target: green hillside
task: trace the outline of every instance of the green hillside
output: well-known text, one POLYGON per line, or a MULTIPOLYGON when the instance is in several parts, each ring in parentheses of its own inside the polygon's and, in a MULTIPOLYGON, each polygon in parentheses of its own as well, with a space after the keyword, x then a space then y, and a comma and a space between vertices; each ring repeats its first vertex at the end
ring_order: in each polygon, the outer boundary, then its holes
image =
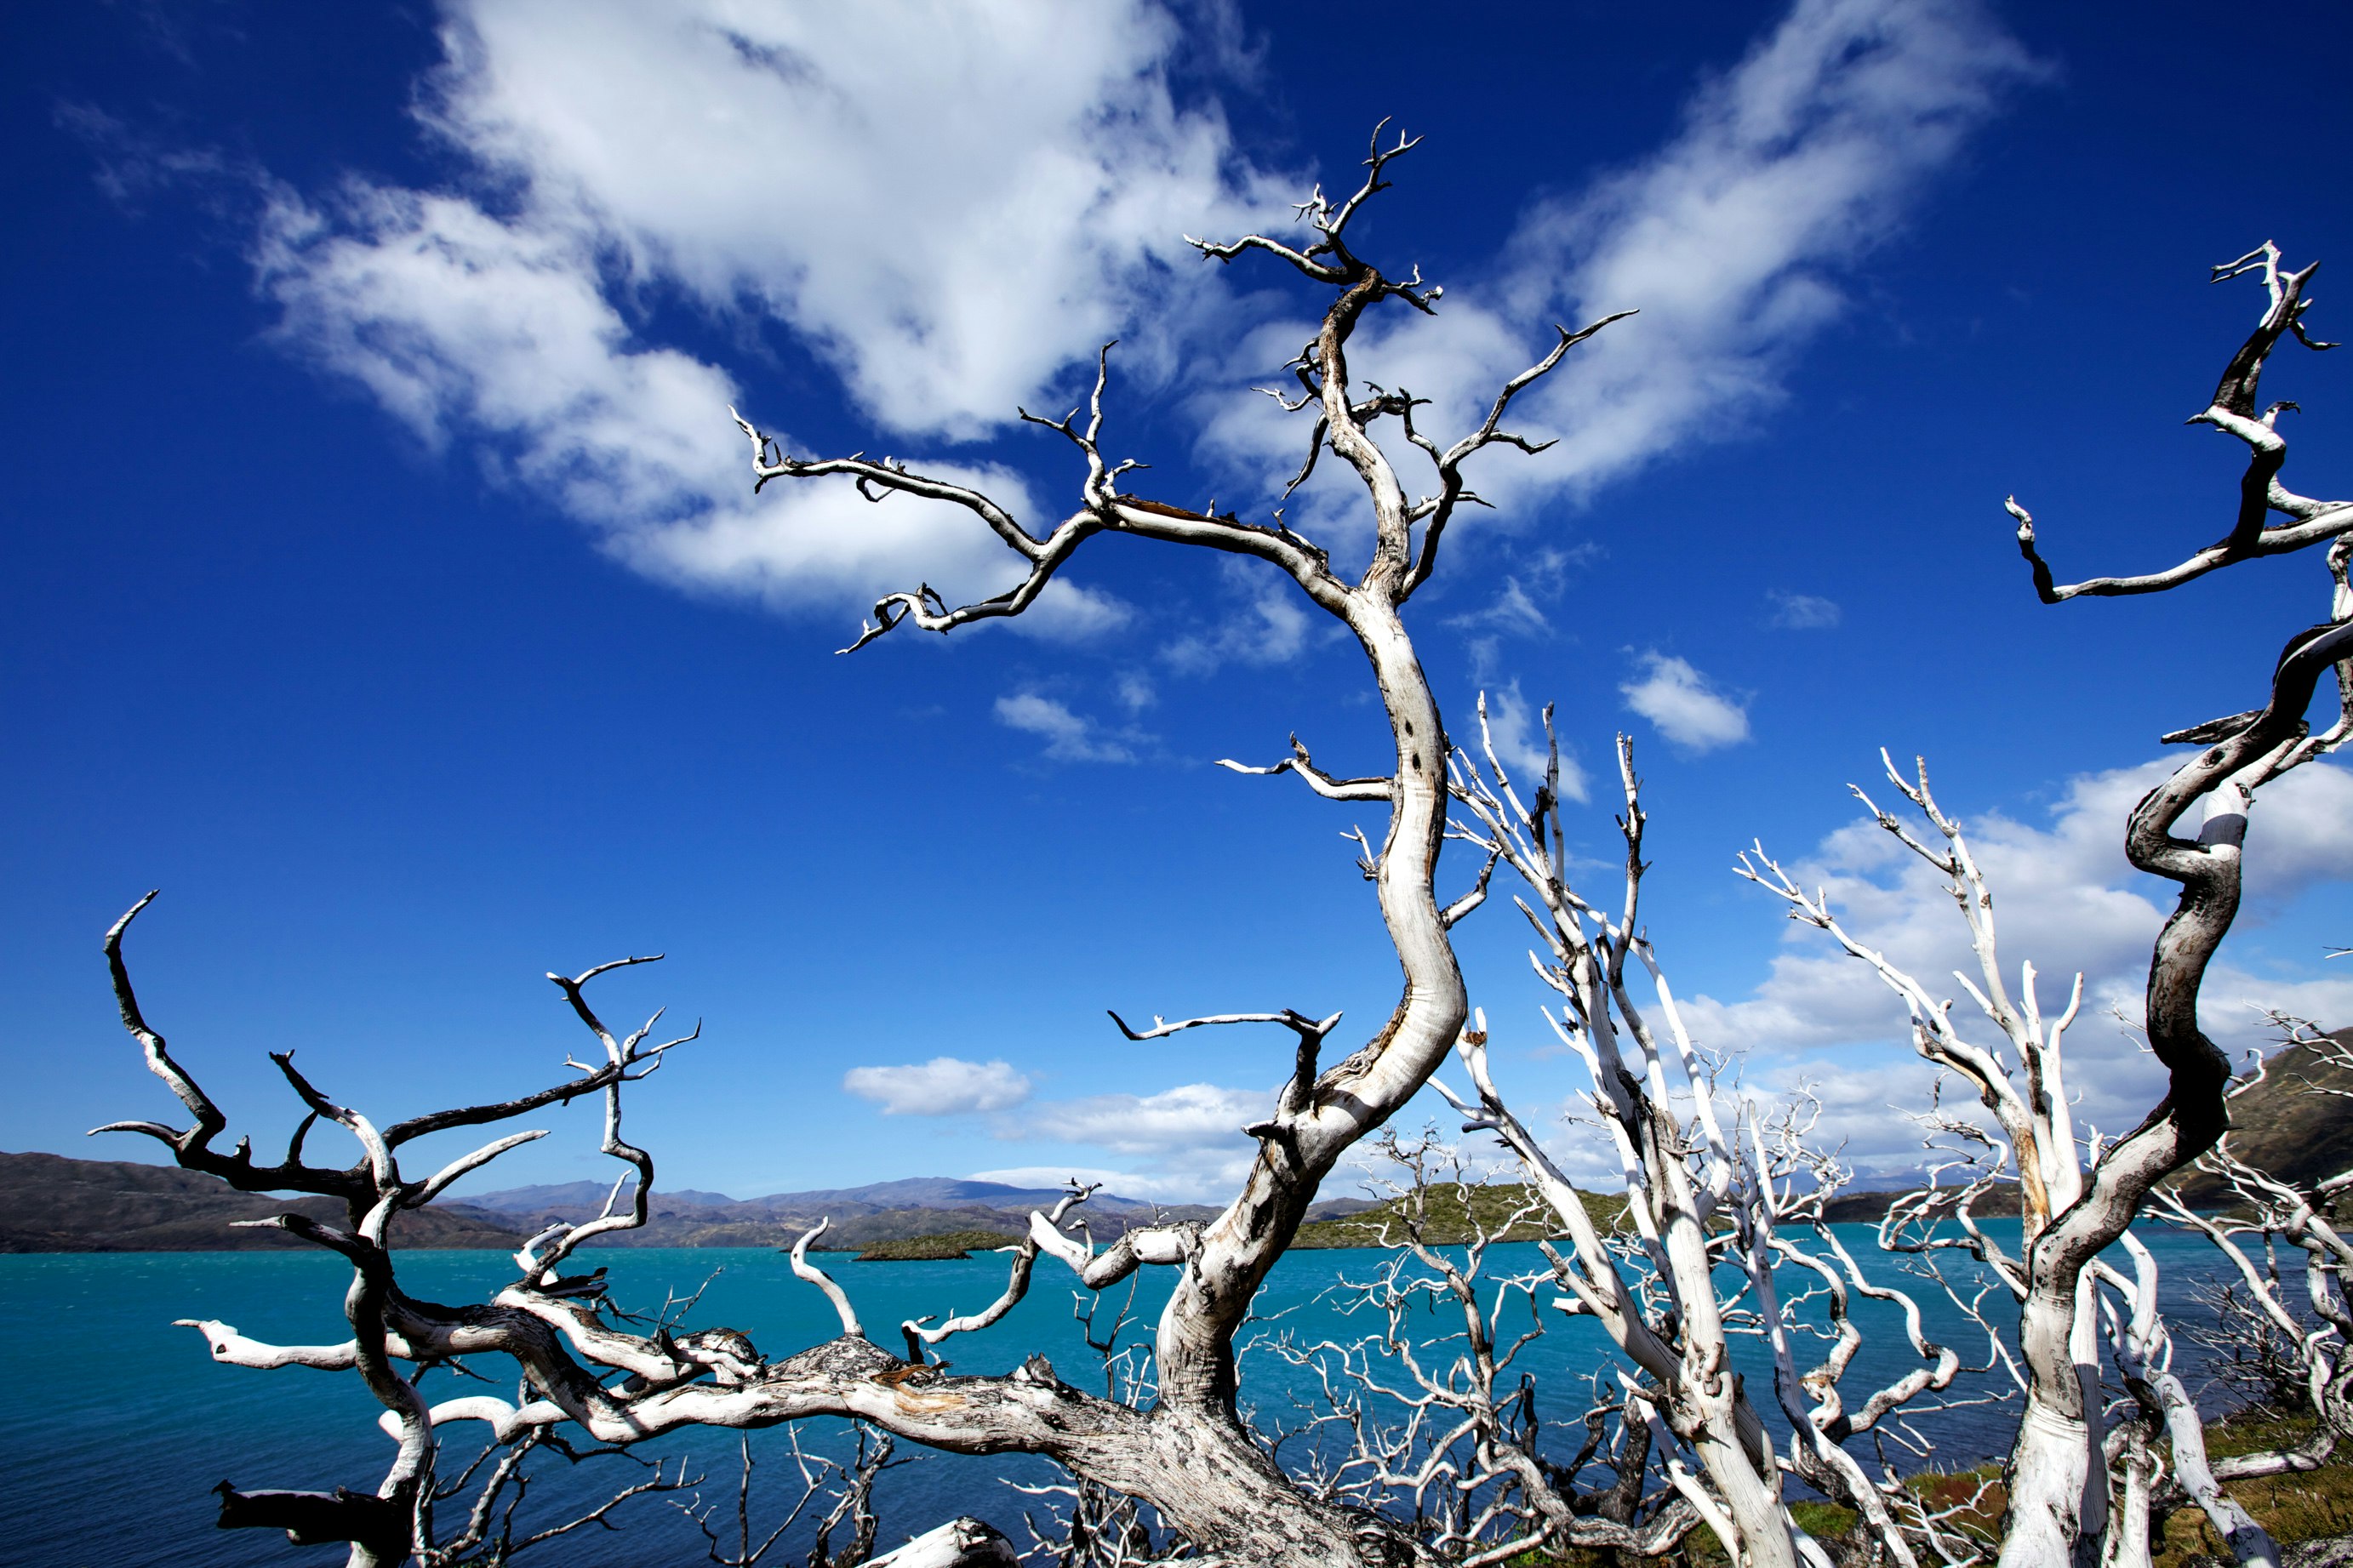
POLYGON ((878 1240, 857 1254, 856 1262, 962 1259, 973 1252, 987 1252, 1015 1244, 1021 1238, 1018 1236, 993 1230, 959 1230, 955 1232, 878 1240))
MULTIPOLYGON (((234 1228, 234 1223, 297 1211, 338 1227, 349 1223, 342 1203, 321 1197, 285 1198, 240 1193, 217 1178, 170 1166, 80 1160, 43 1153, 0 1153, 0 1253, 99 1251, 185 1251, 282 1249, 308 1245, 280 1230, 234 1228)), ((525 1239, 509 1216, 449 1203, 402 1213, 395 1218, 389 1237, 396 1247, 513 1250, 525 1239)))
MULTIPOLYGON (((2239 1159, 2308 1192, 2321 1181, 2353 1167, 2353 1071, 2322 1061, 2320 1048, 2307 1043, 2284 1047, 2268 1058, 2264 1080, 2232 1101, 2229 1148, 2239 1159)), ((2231 1201, 2221 1180, 2199 1173, 2182 1181, 2179 1190, 2193 1207, 2222 1206, 2231 1201)), ((2336 1040, 2353 1043, 2353 1029, 2336 1031, 2336 1040)))
MULTIPOLYGON (((1563 1228, 1524 1183, 1448 1184, 1432 1186, 1423 1196, 1424 1239, 1435 1245, 1463 1245, 1472 1238, 1473 1224, 1490 1231, 1504 1226, 1521 1208, 1535 1205, 1535 1212, 1509 1224, 1503 1239, 1523 1241, 1564 1236, 1563 1228)), ((1385 1230, 1394 1242, 1402 1243, 1408 1233, 1404 1222, 1409 1198, 1395 1195, 1356 1214, 1303 1225, 1293 1245, 1306 1248, 1379 1247, 1385 1230)), ((1623 1211, 1624 1199, 1583 1192, 1578 1194, 1595 1225, 1605 1231, 1613 1226, 1623 1211)))

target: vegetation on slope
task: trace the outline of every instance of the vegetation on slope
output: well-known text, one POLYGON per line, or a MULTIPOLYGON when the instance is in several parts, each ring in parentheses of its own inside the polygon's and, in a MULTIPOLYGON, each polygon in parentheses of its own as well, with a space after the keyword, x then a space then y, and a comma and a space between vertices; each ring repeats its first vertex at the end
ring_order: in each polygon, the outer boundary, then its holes
MULTIPOLYGON (((2283 1048, 2267 1058, 2264 1079, 2231 1101, 2230 1150, 2239 1160, 2310 1192, 2321 1181, 2353 1167, 2353 1070, 2322 1060, 2322 1047, 2299 1042, 2283 1048)), ((2232 1199, 2221 1179, 2197 1172, 2180 1182, 2182 1195, 2193 1208, 2229 1207, 2232 1199)), ((2337 1040, 2353 1042, 2353 1030, 2339 1030, 2337 1040)))
MULTIPOLYGON (((1525 1241, 1560 1236, 1563 1230, 1530 1188, 1521 1183, 1437 1184, 1428 1188, 1421 1201, 1422 1238, 1431 1245, 1456 1246, 1471 1241, 1474 1225, 1492 1235, 1501 1231, 1503 1240, 1525 1241)), ((1306 1248, 1365 1247, 1406 1242, 1411 1194, 1398 1194, 1355 1214, 1303 1224, 1293 1246, 1306 1248)), ((1623 1198, 1580 1192, 1588 1214, 1599 1228, 1610 1229, 1624 1211, 1623 1198)))
POLYGON ((886 1239, 871 1244, 857 1255, 857 1262, 962 1259, 974 1251, 988 1251, 1018 1243, 1020 1237, 1000 1231, 968 1229, 938 1234, 886 1239))
MULTIPOLYGON (((338 1227, 349 1223, 341 1203, 324 1197, 282 1198, 239 1193, 216 1177, 167 1166, 81 1160, 43 1153, 0 1153, 0 1253, 235 1250, 283 1248, 307 1246, 282 1230, 236 1228, 236 1222, 298 1212, 338 1227)), ((397 1215, 389 1239, 400 1247, 515 1250, 526 1239, 507 1216, 457 1205, 438 1205, 397 1215)))

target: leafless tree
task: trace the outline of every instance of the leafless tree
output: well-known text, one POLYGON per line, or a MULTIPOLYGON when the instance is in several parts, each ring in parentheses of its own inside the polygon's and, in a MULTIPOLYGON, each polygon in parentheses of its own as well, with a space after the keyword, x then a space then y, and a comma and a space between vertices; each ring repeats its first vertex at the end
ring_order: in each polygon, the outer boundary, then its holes
MULTIPOLYGON (((2313 267, 2284 273, 2269 244, 2212 271, 2215 281, 2258 275, 2268 303, 2254 331, 2233 356, 2208 407, 2192 418, 2236 437, 2251 451, 2235 518, 2224 538, 2167 571, 2059 584, 2039 552, 2034 519, 2012 498, 2007 504, 2043 601, 2164 592, 2232 563, 2326 543, 2334 589, 2327 619, 2291 637, 2271 672, 2264 705, 2164 736, 2202 750, 2135 806, 2124 839, 2130 864, 2181 887, 2149 963, 2144 1021, 2148 1047, 2168 1075, 2168 1091, 2140 1124, 2088 1158, 2072 1124, 2062 1069, 2062 1037, 2080 1001, 2081 982, 2062 1016, 2042 1016, 2031 963, 2013 999, 1996 954, 1991 899, 1958 827, 1934 802, 1924 766, 1909 780, 1889 763, 1888 778, 1931 825, 1926 842, 1864 797, 1880 824, 1938 870, 1969 926, 1979 977, 1960 977, 2000 1042, 1991 1047, 1969 1041, 1945 1002, 1841 928, 1819 893, 1808 894, 1759 849, 1745 863, 1748 873, 1789 901, 1792 917, 1820 926, 1875 970, 1906 1004, 1919 1053, 1970 1087, 1999 1131, 1996 1163, 2008 1163, 2022 1188, 2023 1254, 2007 1258, 1960 1205, 1968 1242, 2016 1294, 2027 1405, 2009 1463, 2004 1568, 2056 1568, 2146 1551, 2137 1429, 2104 1432, 2099 1393, 2103 1346, 2101 1286, 2116 1292, 2105 1347, 2147 1383, 2168 1355, 2155 1312, 2154 1263, 2136 1258, 2137 1280, 2097 1261, 2144 1210, 2157 1184, 2212 1148, 2223 1131, 2231 1064, 2200 1028, 2197 1003, 2206 967, 2237 915, 2247 814, 2262 786, 2353 737, 2353 597, 2346 584, 2353 503, 2312 500, 2281 484, 2286 445, 2275 426, 2287 403, 2256 411, 2261 370, 2284 334, 2319 349, 2302 324, 2313 267), (2316 734, 2305 721, 2318 682, 2334 666, 2340 689, 2338 720, 2316 734), (2204 820, 2190 838, 2176 831, 2201 805, 2204 820)), ((2172 1426, 2176 1467, 2202 1465, 2193 1411, 2172 1426)), ((2270 1544, 2239 1528, 2232 1545, 2261 1558, 2270 1544)))
MULTIPOLYGON (((2225 1281, 2204 1293, 2212 1321, 2182 1328, 2181 1337, 2202 1342, 2211 1365, 2240 1394, 2276 1411, 2302 1405, 2315 1417, 2311 1436, 2296 1447, 2236 1455, 2213 1466, 2221 1480, 2316 1469, 2353 1436, 2353 1246, 2343 1234, 2334 1206, 2353 1185, 2353 1171, 2336 1173, 2307 1189, 2240 1159, 2228 1135, 2199 1161, 2199 1169, 2221 1177, 2238 1206, 2220 1216, 2192 1210, 2177 1191, 2160 1190, 2154 1212, 2211 1240, 2230 1267, 2225 1281), (2302 1274, 2301 1309, 2294 1277, 2302 1274)), ((2288 1043, 2311 1046, 2321 1063, 2353 1069, 2353 1049, 2308 1021, 2274 1015, 2288 1043)), ((2265 1063, 2259 1061, 2231 1090, 2233 1100, 2266 1080, 2265 1063)), ((2342 1098, 2342 1088, 2306 1081, 2299 1092, 2342 1098)))
POLYGON ((1883 1460, 1873 1476, 1846 1445, 1879 1436, 1915 1401, 1947 1391, 1964 1365, 1959 1352, 1926 1338, 1919 1308, 1905 1291, 1870 1279, 1825 1222, 1824 1204, 1850 1176, 1833 1159, 1808 1146, 1804 1105, 1770 1112, 1725 1091, 1718 1065, 1694 1044, 1641 921, 1645 816, 1629 742, 1618 744, 1624 862, 1620 894, 1605 904, 1573 887, 1561 823, 1558 751, 1547 710, 1548 772, 1525 802, 1497 753, 1482 712, 1482 760, 1460 752, 1451 761, 1452 788, 1466 815, 1456 833, 1512 868, 1535 900, 1514 899, 1544 946, 1531 957, 1539 976, 1562 1000, 1547 1022, 1589 1078, 1588 1103, 1620 1169, 1626 1228, 1605 1233, 1543 1143, 1510 1108, 1490 1071, 1483 1013, 1459 1047, 1474 1093, 1437 1087, 1466 1115, 1465 1130, 1493 1132, 1515 1156, 1572 1245, 1567 1255, 1546 1247, 1564 1311, 1592 1315, 1631 1366, 1625 1390, 1650 1421, 1670 1479, 1740 1563, 1777 1567, 1827 1559, 1788 1510, 1781 1481, 1790 1474, 1856 1510, 1867 1539, 1896 1563, 1972 1561, 1982 1550, 1918 1505, 1883 1460), (1899 1305, 1918 1365, 1853 1404, 1841 1389, 1861 1342, 1848 1310, 1854 1293, 1899 1305), (1793 1432, 1788 1456, 1778 1458, 1729 1353, 1735 1333, 1763 1337, 1774 1355, 1776 1398, 1793 1432), (1831 1342, 1824 1360, 1801 1371, 1797 1345, 1817 1331, 1831 1342), (1651 982, 1646 1004, 1628 982, 1630 959, 1651 982), (1784 1272, 1811 1281, 1788 1295, 1784 1272), (1800 1317, 1819 1300, 1820 1320, 1800 1317))
POLYGON ((1649 1405, 1597 1371, 1588 1411, 1564 1428, 1584 1434, 1570 1458, 1546 1451, 1533 1380, 1514 1363, 1546 1330, 1536 1291, 1551 1283, 1550 1270, 1501 1275, 1496 1244, 1556 1228, 1543 1197, 1526 1184, 1497 1184, 1468 1165, 1461 1150, 1428 1132, 1409 1137, 1382 1132, 1372 1184, 1390 1199, 1360 1225, 1378 1258, 1361 1278, 1343 1278, 1332 1293, 1343 1319, 1371 1318, 1376 1327, 1348 1339, 1268 1336, 1267 1352, 1312 1376, 1318 1394, 1305 1420, 1281 1440, 1299 1443, 1324 1490, 1415 1523, 1434 1550, 1468 1568, 1505 1561, 1532 1551, 1583 1547, 1651 1557, 1674 1546, 1701 1523, 1701 1513, 1654 1465, 1649 1405), (1434 1317, 1437 1331, 1419 1339, 1416 1325, 1434 1317))
MULTIPOLYGON (((1968 1086, 1993 1123, 1992 1131, 1938 1110, 1925 1115, 1932 1132, 1976 1148, 1974 1157, 1940 1165, 1930 1189, 1894 1205, 1881 1232, 1886 1249, 1920 1256, 1956 1247, 1970 1255, 2015 1302, 2019 1382, 2026 1400, 2018 1447, 2027 1447, 2029 1431, 2075 1419, 2083 1422, 2086 1474, 2069 1482, 2096 1506, 2077 1516, 2083 1540, 2113 1562, 2145 1562, 2164 1511, 2155 1446, 2163 1439, 2173 1476, 2249 1563, 2276 1563, 2270 1539, 2208 1476, 2200 1414, 2172 1369, 2171 1332, 2158 1308, 2157 1261, 2125 1226, 2116 1235, 2134 1266, 2129 1275, 2095 1254, 2085 1260, 2060 1346, 2038 1345, 2030 1331, 2038 1302, 2031 1258, 2055 1222, 2099 1189, 2103 1167, 2129 1139, 2105 1144, 2076 1131, 2066 1078, 2064 1039, 2083 1001, 2080 974, 2061 1014, 2046 1018, 2032 963, 2021 964, 2014 994, 2004 974, 1989 888, 1959 823, 1937 803, 1923 763, 1908 777, 1883 755, 1888 779, 1928 826, 1926 837, 1855 790, 1881 826, 1940 872, 1970 934, 1978 973, 1957 975, 1996 1038, 1984 1045, 1915 977, 1845 930, 1820 891, 1809 891, 1759 847, 1743 857, 1742 871, 1788 901, 1793 918, 1825 930, 1848 953, 1869 964, 1906 1005, 1915 1047, 1926 1060, 1968 1086), (2015 1253, 1978 1219, 1977 1205, 1994 1189, 2014 1184, 2021 1201, 2021 1246, 2015 1253), (2056 1407, 2035 1358, 2064 1354, 2074 1401, 2056 1407), (2105 1423, 2104 1367, 2125 1399, 2119 1420, 2105 1423)), ((2009 1468, 2015 1539, 2016 1492, 2032 1489, 2015 1452, 2009 1468)))
MULTIPOLYGON (((1035 531, 988 497, 887 459, 789 457, 746 421, 756 488, 774 480, 846 479, 871 501, 903 498, 965 509, 1025 563, 1018 586, 976 604, 951 605, 926 585, 884 597, 853 648, 905 625, 940 632, 1025 611, 1080 547, 1098 534, 1121 534, 1251 558, 1277 570, 1350 632, 1366 658, 1390 733, 1392 765, 1383 773, 1341 779, 1317 767, 1303 746, 1260 773, 1291 773, 1324 798, 1388 808, 1387 832, 1366 865, 1406 981, 1400 1001, 1360 1047, 1326 1067, 1321 1050, 1337 1018, 1245 1013, 1173 1025, 1275 1021, 1296 1035, 1295 1067, 1271 1115, 1249 1128, 1260 1149, 1241 1192, 1214 1220, 1134 1228, 1100 1251, 1046 1214, 1034 1215, 998 1303, 977 1313, 906 1326, 905 1358, 868 1338, 851 1301, 797 1250, 794 1267, 834 1300, 843 1332, 831 1342, 772 1360, 738 1333, 637 1333, 605 1310, 600 1275, 563 1272, 583 1244, 644 1221, 653 1160, 620 1138, 621 1090, 675 1047, 612 1035, 590 1010, 582 988, 602 969, 557 983, 603 1047, 605 1058, 555 1089, 378 1129, 280 1065, 311 1111, 357 1136, 366 1157, 349 1171, 312 1168, 296 1146, 277 1168, 211 1148, 227 1121, 140 1020, 114 934, 108 943, 126 1021, 195 1121, 186 1129, 140 1123, 185 1166, 222 1175, 242 1190, 322 1192, 346 1201, 348 1231, 288 1216, 276 1223, 353 1262, 352 1342, 310 1364, 350 1363, 401 1426, 400 1458, 373 1497, 337 1493, 315 1504, 354 1544, 354 1562, 392 1562, 426 1543, 416 1521, 438 1451, 436 1411, 394 1363, 430 1365, 462 1356, 509 1358, 531 1394, 513 1407, 472 1402, 440 1417, 488 1416, 505 1433, 570 1424, 604 1446, 632 1446, 686 1426, 759 1427, 818 1415, 860 1419, 902 1438, 958 1452, 1043 1454, 1087 1484, 1143 1501, 1194 1548, 1235 1563, 1384 1564, 1429 1555, 1407 1529, 1294 1486, 1247 1432, 1236 1408, 1235 1332, 1334 1163, 1412 1097, 1458 1041, 1469 1009, 1449 930, 1484 898, 1484 877, 1449 901, 1437 889, 1447 819, 1449 745, 1440 709, 1401 616, 1433 572, 1458 508, 1484 504, 1465 480, 1467 464, 1489 447, 1542 449, 1504 424, 1514 397, 1616 316, 1556 335, 1547 350, 1502 387, 1474 429, 1442 445, 1419 421, 1425 401, 1352 376, 1347 348, 1367 311, 1399 305, 1432 313, 1441 291, 1419 275, 1387 273, 1356 251, 1351 226, 1413 141, 1377 132, 1363 184, 1336 205, 1319 191, 1297 208, 1304 237, 1193 242, 1206 258, 1271 260, 1327 295, 1319 326, 1288 369, 1301 391, 1282 406, 1313 414, 1313 430, 1293 490, 1328 447, 1361 484, 1374 537, 1369 564, 1353 580, 1335 570, 1330 552, 1273 514, 1262 522, 1123 490, 1138 462, 1107 460, 1103 445, 1110 349, 1102 355, 1084 416, 1023 417, 1066 438, 1084 468, 1074 510, 1035 531), (399 1289, 384 1235, 390 1220, 535 1132, 502 1137, 421 1183, 401 1173, 400 1146, 425 1131, 501 1121, 588 1091, 607 1096, 606 1152, 629 1167, 631 1197, 588 1223, 551 1228, 517 1256, 521 1277, 485 1305, 439 1308, 399 1289), (1026 1368, 1002 1377, 951 1375, 923 1353, 950 1335, 986 1328, 1022 1298, 1040 1252, 1070 1267, 1086 1290, 1105 1290, 1145 1265, 1176 1272, 1153 1346, 1156 1400, 1140 1409, 1026 1368), (1418 495, 1398 468, 1406 447, 1428 466, 1418 495)), ((264 1366, 303 1356, 226 1335, 215 1341, 219 1359, 264 1366)))
POLYGON ((2306 288, 2318 264, 2284 273, 2276 247, 2269 244, 2213 270, 2215 281, 2253 274, 2263 280, 2268 304, 2255 329, 2230 362, 2207 408, 2195 416, 2247 446, 2250 455, 2232 529, 2216 543, 2168 571, 2056 586, 2036 552, 2033 520, 2011 500, 2021 551, 2034 569, 2038 594, 2052 604, 2078 595, 2160 592, 2240 561, 2333 542, 2327 559, 2336 585, 2327 619, 2291 637, 2271 674, 2269 698, 2261 707, 2165 736, 2204 749, 2135 807, 2125 841, 2133 866, 2181 885, 2179 901, 2158 940, 2149 969, 2144 1020, 2148 1044, 2170 1079, 2167 1097, 2105 1153, 2082 1190, 2028 1244, 2021 1347, 2034 1389, 2014 1455, 2005 1568, 2054 1568, 2098 1533, 2096 1414, 2085 1408, 2074 1328, 2082 1317, 2081 1280, 2094 1257, 2123 1235, 2156 1183, 2211 1148, 2223 1132, 2230 1063, 2200 1027, 2197 999, 2206 967, 2238 911, 2246 817, 2260 787, 2353 736, 2353 596, 2346 577, 2353 503, 2321 501, 2292 492, 2280 481, 2287 450, 2276 423, 2290 403, 2257 409, 2260 374, 2283 334, 2323 349, 2305 330, 2306 288), (2319 679, 2335 666, 2341 700, 2336 723, 2314 734, 2305 721, 2319 679), (2195 838, 2178 837, 2174 828, 2202 801, 2206 817, 2195 838))

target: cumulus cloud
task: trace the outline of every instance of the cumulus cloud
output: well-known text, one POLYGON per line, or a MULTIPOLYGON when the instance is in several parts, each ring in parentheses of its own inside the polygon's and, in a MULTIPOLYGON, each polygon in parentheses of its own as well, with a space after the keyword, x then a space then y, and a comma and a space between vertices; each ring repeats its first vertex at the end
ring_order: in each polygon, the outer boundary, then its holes
POLYGON ((1620 687, 1630 708, 1654 724, 1670 743, 1687 753, 1695 754, 1746 741, 1750 733, 1745 708, 1717 689, 1689 662, 1678 657, 1650 652, 1641 656, 1639 676, 1620 687))
POLYGON ((977 1063, 943 1055, 923 1063, 892 1066, 870 1066, 852 1068, 844 1075, 841 1087, 852 1094, 878 1104, 885 1115, 945 1116, 1005 1110, 1026 1101, 1031 1089, 1030 1079, 1001 1059, 977 1063))
POLYGON ((1842 616, 1841 606, 1833 601, 1820 596, 1774 590, 1767 593, 1768 602, 1774 606, 1767 623, 1775 629, 1794 630, 1826 629, 1840 626, 1842 616))
POLYGON ((1198 1082, 1147 1095, 1108 1094, 1034 1104, 1019 1119, 998 1121, 996 1135, 1008 1140, 1060 1142, 1096 1149, 1124 1158, 1119 1165, 1082 1169, 1033 1165, 976 1173, 976 1178, 1018 1184, 1057 1184, 1072 1174, 1104 1182, 1119 1195, 1190 1202, 1222 1201, 1240 1186, 1257 1149, 1240 1128, 1265 1115, 1272 1102, 1273 1090, 1241 1090, 1198 1082))
POLYGON ((1039 736, 1046 740, 1045 756, 1054 761, 1129 763, 1136 760, 1132 731, 1110 731, 1095 721, 1079 714, 1061 701, 1032 693, 1019 693, 997 699, 994 710, 998 721, 1011 728, 1039 736))
MULTIPOLYGON (((255 254, 262 291, 282 308, 281 339, 366 392, 430 442, 458 437, 482 447, 491 466, 589 525, 621 560, 680 584, 753 594, 780 606, 854 605, 923 580, 964 598, 987 596, 1017 580, 1016 561, 960 510, 915 504, 871 509, 815 489, 749 502, 743 445, 725 414, 739 391, 719 368, 645 338, 638 300, 670 289, 720 320, 781 326, 837 371, 871 421, 919 442, 987 435, 1114 334, 1147 375, 1221 283, 1184 248, 1179 234, 1241 227, 1275 208, 1212 110, 1181 108, 1166 79, 1179 29, 1153 0, 908 7, 739 6, 715 0, 650 8, 605 0, 444 0, 443 61, 421 94, 419 117, 466 171, 460 185, 426 192, 353 182, 309 198, 273 184, 255 254)), ((1072 584, 1015 624, 1045 636, 1086 636, 1124 621, 1125 605, 1072 584)), ((1000 471, 933 461, 902 447, 909 459, 1028 508, 1018 482, 1000 471)))
MULTIPOLYGON (((2134 873, 2122 854, 2121 826, 2133 805, 2176 763, 2158 761, 2073 779, 2042 826, 1995 812, 1966 818, 1964 829, 1995 898, 2006 980, 2015 989, 2022 960, 2036 965, 2045 1015, 2056 1015, 2076 973, 2084 975, 2085 1004, 2067 1039, 2071 1088, 2083 1096, 2082 1121, 2117 1131, 2137 1121, 2161 1089, 2162 1076, 2128 1027, 2138 1016, 2151 944, 2172 902, 2171 885, 2134 873)), ((1860 1153, 1895 1159, 1915 1152, 1916 1138, 1886 1107, 1925 1105, 1929 1069, 1912 1058, 1903 1006, 1867 965, 1844 956, 1818 931, 1793 926, 1766 980, 1746 998, 1689 997, 1683 1007, 1695 1033, 1711 1047, 1744 1052, 1749 1087, 1769 1099, 1810 1079, 1826 1102, 1825 1124, 1860 1153)), ((1936 871, 1865 817, 1833 832, 1788 868, 1802 887, 1823 889, 1849 932, 1940 994, 1957 997, 1956 1019, 1990 1042, 1953 972, 1978 974, 1966 931, 1936 871)), ((2353 877, 2353 773, 2334 764, 2309 764, 2267 788, 2250 819, 2242 931, 2311 887, 2353 877)), ((2227 943, 2205 981, 2200 1011, 2206 1030, 2229 1050, 2242 1051, 2263 1040, 2261 1009, 2274 1006, 2335 1024, 2353 1016, 2353 975, 2256 973, 2235 961, 2227 943)))

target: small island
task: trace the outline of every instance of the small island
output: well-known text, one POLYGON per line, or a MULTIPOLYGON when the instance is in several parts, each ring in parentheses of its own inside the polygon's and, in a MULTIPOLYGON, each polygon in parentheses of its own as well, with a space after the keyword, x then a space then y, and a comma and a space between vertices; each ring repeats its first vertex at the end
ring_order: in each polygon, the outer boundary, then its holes
POLYGON ((921 1261, 966 1258, 971 1251, 989 1251, 1018 1244, 1019 1237, 985 1230, 966 1229, 934 1235, 892 1238, 876 1241, 857 1255, 856 1261, 921 1261))

